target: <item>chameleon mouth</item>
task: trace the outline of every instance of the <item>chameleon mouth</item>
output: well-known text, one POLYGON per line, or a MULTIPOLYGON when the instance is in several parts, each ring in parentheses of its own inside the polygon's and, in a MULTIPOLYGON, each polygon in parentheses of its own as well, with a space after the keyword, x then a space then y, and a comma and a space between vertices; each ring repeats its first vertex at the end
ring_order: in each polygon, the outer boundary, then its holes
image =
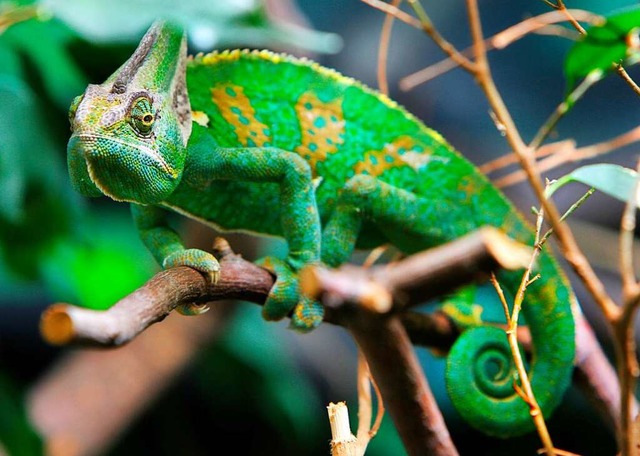
POLYGON ((78 134, 72 136, 69 143, 69 154, 77 160, 82 160, 86 165, 86 175, 94 186, 103 194, 117 201, 136 202, 143 200, 155 201, 166 195, 166 184, 177 181, 178 173, 156 151, 144 145, 133 145, 117 138, 91 134, 78 134))
POLYGON ((107 136, 91 134, 79 134, 74 136, 77 140, 86 145, 84 152, 87 158, 107 156, 112 147, 122 151, 139 156, 141 162, 147 165, 151 164, 161 169, 162 172, 173 178, 177 178, 177 173, 164 159, 160 154, 151 148, 140 144, 134 146, 131 144, 117 138, 107 136), (100 148, 96 147, 99 140, 103 143, 100 148))

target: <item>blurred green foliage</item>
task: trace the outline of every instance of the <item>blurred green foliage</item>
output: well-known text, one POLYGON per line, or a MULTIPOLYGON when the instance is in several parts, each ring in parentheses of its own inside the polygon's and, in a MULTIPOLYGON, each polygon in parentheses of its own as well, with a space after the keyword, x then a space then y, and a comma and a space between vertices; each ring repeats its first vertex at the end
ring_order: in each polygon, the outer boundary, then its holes
POLYGON ((604 76, 613 70, 613 64, 629 65, 637 63, 640 58, 640 40, 638 36, 638 26, 640 22, 640 7, 634 6, 614 13, 607 16, 603 24, 593 26, 587 29, 585 35, 571 47, 565 61, 565 71, 568 89, 572 90, 578 81, 591 73, 598 71, 604 76))
POLYGON ((32 429, 25 414, 22 403, 22 394, 9 379, 0 371, 0 454, 15 455, 39 455, 42 451, 42 445, 40 439, 32 429))

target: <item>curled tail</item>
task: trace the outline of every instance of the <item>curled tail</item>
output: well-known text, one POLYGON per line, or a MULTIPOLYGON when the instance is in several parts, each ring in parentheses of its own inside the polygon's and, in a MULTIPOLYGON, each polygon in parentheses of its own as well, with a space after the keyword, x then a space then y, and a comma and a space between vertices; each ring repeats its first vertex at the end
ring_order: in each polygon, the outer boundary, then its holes
MULTIPOLYGON (((490 435, 503 438, 519 435, 531 431, 534 427, 527 404, 515 391, 513 385, 515 368, 504 329, 493 326, 480 326, 464 331, 453 346, 447 358, 446 379, 448 392, 457 410, 472 426, 490 435)), ((539 257, 537 270, 542 277, 530 285, 526 292, 522 312, 531 333, 533 348, 528 365, 528 373, 536 399, 545 417, 549 416, 561 401, 571 379, 575 353, 575 329, 572 308, 577 303, 566 279, 550 255, 544 254, 539 257)), ((503 288, 516 292, 522 273, 510 272, 498 276, 503 288)))

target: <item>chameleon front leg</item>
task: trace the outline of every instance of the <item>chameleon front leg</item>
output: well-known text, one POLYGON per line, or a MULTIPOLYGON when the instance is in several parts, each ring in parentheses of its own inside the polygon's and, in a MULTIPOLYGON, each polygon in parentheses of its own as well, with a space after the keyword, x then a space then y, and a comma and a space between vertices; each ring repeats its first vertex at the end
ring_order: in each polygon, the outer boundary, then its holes
MULTIPOLYGON (((186 249, 177 233, 168 225, 165 211, 157 207, 132 204, 131 208, 133 217, 143 242, 159 264, 166 268, 182 265, 191 267, 205 274, 214 283, 218 282, 220 271, 219 263, 213 255, 198 249, 186 249)), ((208 310, 207 305, 186 304, 177 306, 176 310, 183 315, 200 315, 208 310)))
MULTIPOLYGON (((268 320, 280 320, 294 310, 291 320, 291 327, 300 331, 307 331, 317 326, 322 321, 323 309, 319 303, 299 295, 297 272, 305 265, 319 262, 321 233, 320 222, 310 168, 306 161, 296 154, 275 148, 209 148, 205 136, 202 141, 196 141, 198 149, 195 153, 190 153, 187 164, 187 185, 206 187, 207 182, 214 180, 233 180, 251 182, 271 182, 279 184, 280 194, 280 222, 282 233, 288 244, 289 251, 286 259, 267 258, 258 263, 276 275, 276 281, 263 307, 263 317, 268 320)), ((238 214, 242 217, 252 217, 252 214, 238 214)))

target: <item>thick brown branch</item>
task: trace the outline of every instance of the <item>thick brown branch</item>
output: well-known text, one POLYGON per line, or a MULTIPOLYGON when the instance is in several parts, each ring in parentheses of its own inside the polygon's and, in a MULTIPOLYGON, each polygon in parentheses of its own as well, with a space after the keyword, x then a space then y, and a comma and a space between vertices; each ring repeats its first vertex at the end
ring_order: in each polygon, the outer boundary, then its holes
POLYGON ((513 270, 527 267, 531 256, 531 249, 525 245, 517 243, 495 228, 485 227, 449 243, 411 256, 399 262, 367 269, 347 265, 337 270, 329 270, 313 266, 304 270, 301 276, 301 287, 307 295, 319 297, 322 293, 330 295, 323 298, 326 305, 348 303, 355 303, 378 312, 387 312, 393 304, 393 310, 399 310, 409 306, 419 304, 452 291, 465 284, 487 280, 491 272, 501 269, 513 270))
POLYGON ((434 397, 430 389, 407 334, 398 317, 381 316, 361 309, 349 320, 348 327, 366 358, 373 376, 379 388, 385 404, 405 445, 408 455, 431 455, 446 456, 458 454, 434 397))
POLYGON ((198 272, 188 267, 178 267, 158 273, 143 286, 121 300, 106 311, 97 311, 64 304, 56 304, 47 309, 42 315, 40 328, 43 338, 53 345, 80 344, 104 346, 117 346, 127 343, 151 325, 162 320, 178 305, 193 302, 199 303, 229 299, 239 299, 259 303, 263 302, 273 283, 273 278, 270 273, 243 259, 231 251, 225 240, 218 238, 214 249, 222 265, 222 273, 219 283, 213 286, 198 272))

